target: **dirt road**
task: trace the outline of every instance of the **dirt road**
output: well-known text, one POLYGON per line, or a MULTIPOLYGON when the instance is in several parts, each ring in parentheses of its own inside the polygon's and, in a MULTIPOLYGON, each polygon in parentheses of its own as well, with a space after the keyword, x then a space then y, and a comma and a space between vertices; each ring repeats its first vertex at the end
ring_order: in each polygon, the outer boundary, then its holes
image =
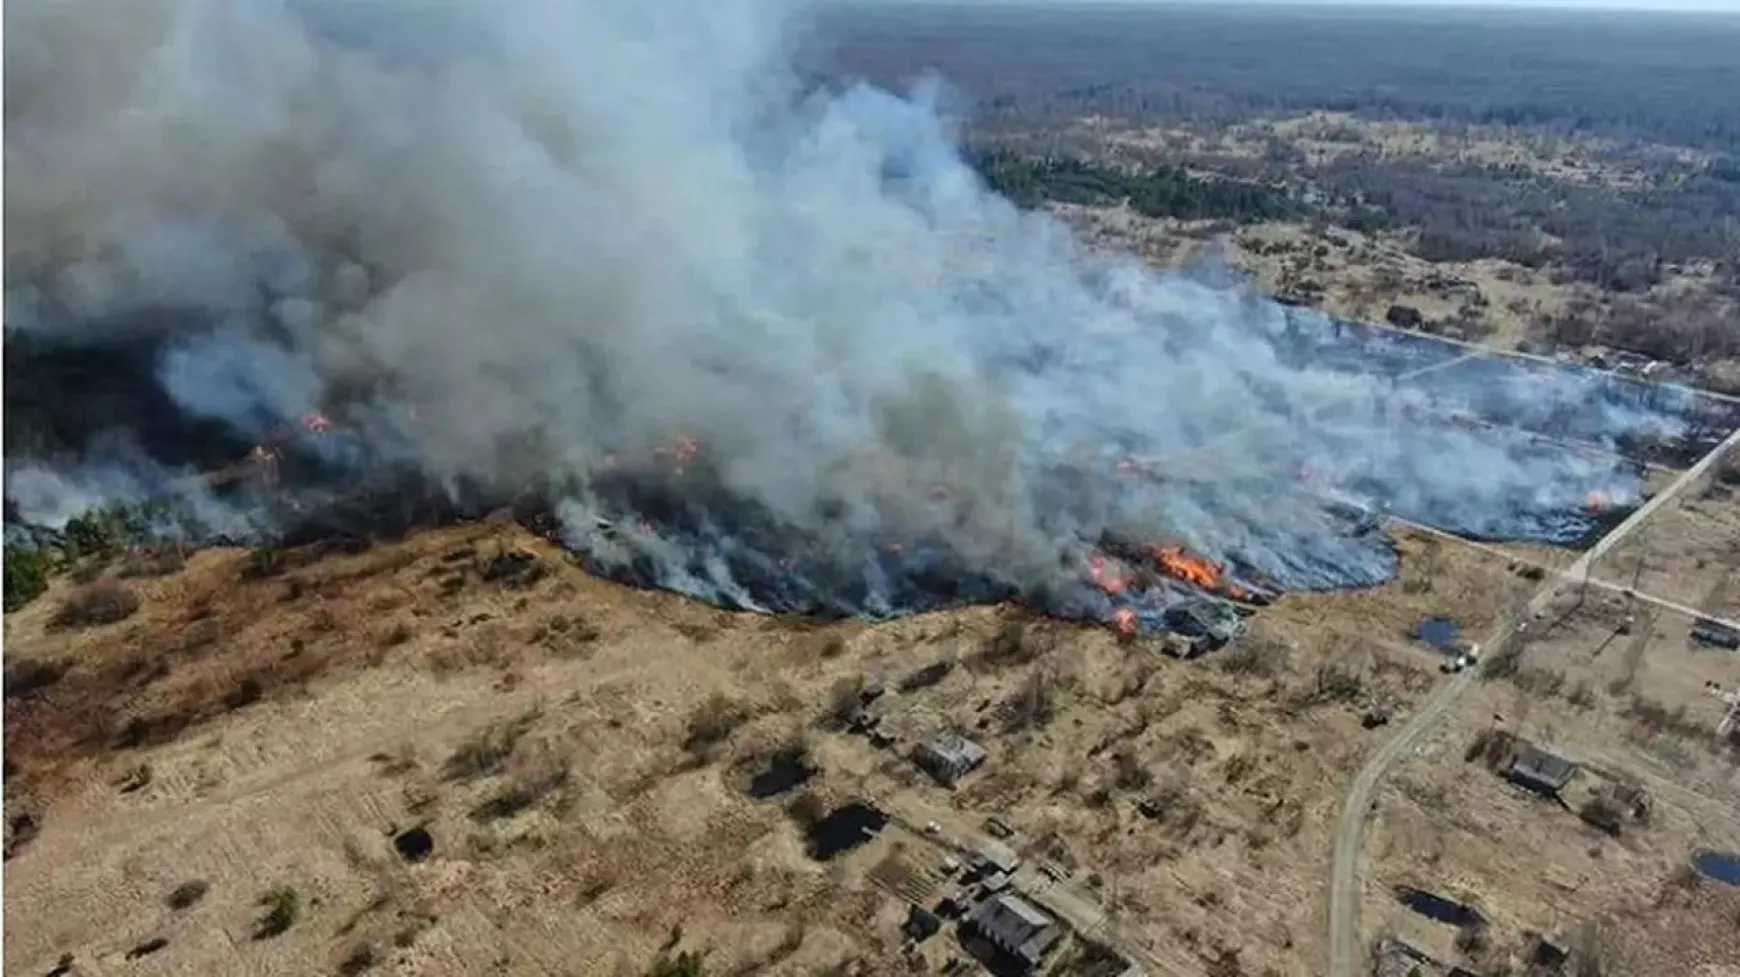
MULTIPOLYGON (((1361 955, 1357 947, 1357 914, 1360 895, 1358 863, 1365 823, 1371 811, 1375 789, 1393 765, 1412 752, 1434 731, 1476 679, 1476 669, 1457 673, 1439 687, 1389 742, 1376 753, 1358 773, 1341 807, 1334 837, 1329 882, 1329 977, 1352 977, 1361 955)), ((1499 622, 1483 646, 1489 655, 1500 650, 1515 635, 1515 622, 1533 615, 1563 590, 1586 581, 1590 567, 1691 485, 1696 484, 1723 455, 1740 446, 1740 430, 1733 434, 1584 553, 1556 579, 1548 582, 1529 602, 1522 614, 1499 622)))

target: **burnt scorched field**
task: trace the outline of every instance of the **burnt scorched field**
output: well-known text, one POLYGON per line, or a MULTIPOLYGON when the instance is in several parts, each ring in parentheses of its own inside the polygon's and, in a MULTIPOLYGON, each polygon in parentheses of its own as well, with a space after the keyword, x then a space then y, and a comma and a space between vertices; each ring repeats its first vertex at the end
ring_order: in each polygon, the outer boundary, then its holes
MULTIPOLYGON (((265 537, 293 543, 399 533, 412 526, 473 516, 511 501, 523 522, 564 545, 594 573, 634 585, 674 590, 729 609, 879 619, 967 604, 1014 600, 1046 614, 1097 621, 1131 633, 1178 629, 1180 609, 1209 603, 1246 612, 1282 591, 1372 587, 1393 576, 1398 562, 1380 523, 1385 512, 1475 539, 1580 545, 1641 500, 1645 467, 1632 459, 1639 445, 1676 445, 1734 421, 1688 390, 1644 385, 1603 374, 1478 355, 1429 339, 1337 322, 1291 309, 1271 339, 1275 356, 1325 379, 1382 383, 1381 401, 1326 398, 1309 414, 1278 412, 1161 447, 1130 430, 1036 418, 1018 461, 1020 529, 992 536, 961 531, 990 505, 942 479, 902 498, 823 497, 818 511, 786 512, 737 488, 711 445, 691 435, 613 453, 587 473, 509 491, 473 484, 434 484, 410 466, 380 458, 341 403, 323 413, 283 420, 241 460, 199 480, 200 505, 176 507, 164 531, 217 543, 265 537)), ((8 536, 43 535, 42 528, 12 525, 8 536)), ((157 397, 149 413, 168 425, 157 397)))

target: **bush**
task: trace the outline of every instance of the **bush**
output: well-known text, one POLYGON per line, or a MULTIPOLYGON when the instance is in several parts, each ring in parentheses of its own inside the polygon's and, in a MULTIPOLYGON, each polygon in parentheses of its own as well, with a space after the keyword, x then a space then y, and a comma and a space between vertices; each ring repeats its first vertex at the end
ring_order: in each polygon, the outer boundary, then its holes
POLYGON ((1030 645, 1024 624, 1018 620, 1006 620, 985 644, 981 655, 988 662, 994 664, 1016 665, 1030 660, 1037 655, 1030 645))
POLYGON ((247 563, 243 571, 243 578, 252 580, 267 579, 283 572, 286 563, 282 550, 269 546, 260 546, 250 551, 247 563))
POLYGON ((1050 723, 1056 714, 1055 677, 1036 670, 1005 704, 1006 721, 1009 731, 1018 731, 1042 728, 1050 723))
POLYGON ((209 884, 202 880, 194 880, 177 885, 165 898, 165 903, 169 908, 179 911, 188 909, 195 905, 202 900, 209 890, 209 884))
POLYGON ((829 690, 827 702, 818 720, 818 725, 825 729, 839 730, 845 728, 863 703, 865 683, 861 676, 847 676, 835 681, 829 690))
POLYGON ((1315 675, 1314 698, 1320 702, 1347 702, 1359 698, 1364 692, 1364 679, 1357 667, 1349 663, 1329 662, 1318 667, 1315 675))
POLYGON ((553 763, 517 776, 498 792, 472 809, 469 816, 474 822, 482 824, 514 817, 530 809, 552 792, 566 785, 569 778, 569 769, 566 764, 553 763))
POLYGON ((796 796, 787 804, 785 809, 788 816, 801 830, 808 831, 826 819, 829 813, 825 804, 816 794, 810 791, 804 791, 796 796))
POLYGON ((46 590, 52 566, 48 551, 34 547, 17 547, 9 546, 4 549, 4 610, 8 612, 21 608, 39 596, 46 590))
POLYGON ((1137 790, 1147 787, 1153 780, 1152 772, 1138 760, 1134 754, 1126 751, 1116 754, 1116 786, 1125 790, 1137 790))
POLYGON ((136 595, 122 585, 114 583, 97 583, 86 587, 66 599, 57 610, 50 625, 58 629, 72 629, 113 624, 125 620, 138 611, 140 603, 136 595))
POLYGON ((1597 793, 1582 805, 1578 812, 1581 819, 1586 823, 1611 836, 1618 837, 1624 830, 1624 813, 1621 808, 1603 793, 1597 793))
POLYGON ((530 730, 537 720, 539 714, 534 710, 509 722, 493 724, 464 741, 448 759, 444 767, 444 777, 449 780, 471 780, 500 773, 519 742, 530 730))
POLYGON ((258 941, 273 938, 286 932, 300 919, 301 905, 299 894, 290 886, 279 886, 265 892, 257 902, 265 911, 255 924, 253 938, 258 941))
POLYGON ((1248 636, 1217 657, 1221 669, 1229 674, 1267 678, 1272 677, 1285 668, 1289 651, 1286 645, 1276 642, 1258 640, 1248 636))
POLYGON ((1481 672, 1482 678, 1495 679, 1504 679, 1516 676, 1521 666, 1522 648, 1519 644, 1511 643, 1499 650, 1486 659, 1481 672))
POLYGON ((715 693, 697 707, 688 720, 685 737, 682 745, 684 750, 698 757, 705 756, 715 747, 722 743, 739 727, 749 719, 749 711, 739 703, 722 693, 715 693))
POLYGON ((356 977, 374 968, 378 962, 376 952, 372 946, 365 943, 353 948, 339 965, 337 971, 340 977, 356 977))
POLYGON ((65 674, 66 668, 61 664, 33 659, 19 659, 6 665, 4 669, 4 698, 8 700, 29 698, 37 692, 52 686, 65 674))
POLYGON ((704 955, 697 951, 682 951, 675 956, 661 955, 654 963, 647 973, 647 977, 705 977, 704 955))

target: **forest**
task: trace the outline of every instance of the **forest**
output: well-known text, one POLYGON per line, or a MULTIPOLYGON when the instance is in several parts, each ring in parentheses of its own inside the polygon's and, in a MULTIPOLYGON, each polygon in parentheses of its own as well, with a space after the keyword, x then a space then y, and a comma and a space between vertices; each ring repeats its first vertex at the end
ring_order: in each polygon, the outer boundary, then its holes
POLYGON ((861 79, 896 88, 939 74, 963 118, 975 161, 991 185, 1025 206, 1045 199, 1079 203, 1124 200, 1150 216, 1248 221, 1289 217, 1328 220, 1363 230, 1411 230, 1415 254, 1432 262, 1500 258, 1617 292, 1647 291, 1680 265, 1707 264, 1718 280, 1740 285, 1740 39, 1740 17, 1718 15, 1220 5, 910 5, 877 3, 830 6, 811 24, 804 49, 812 77, 837 85, 861 79), (1087 116, 1131 126, 1161 125, 1200 132, 1312 111, 1345 112, 1361 119, 1422 121, 1451 133, 1498 125, 1522 138, 1594 140, 1608 159, 1643 176, 1620 185, 1552 178, 1513 165, 1388 155, 1368 149, 1313 163, 1283 138, 1253 156, 1182 152, 1120 167, 1055 147, 1059 130, 1087 116))

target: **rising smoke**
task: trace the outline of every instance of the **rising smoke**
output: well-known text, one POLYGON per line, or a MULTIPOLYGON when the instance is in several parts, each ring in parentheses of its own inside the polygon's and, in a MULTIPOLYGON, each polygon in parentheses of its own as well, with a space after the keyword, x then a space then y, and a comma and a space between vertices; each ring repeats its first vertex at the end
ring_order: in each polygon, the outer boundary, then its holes
MULTIPOLYGON (((1674 424, 1668 414, 1593 397, 1587 377, 1466 371, 1445 352, 1399 351, 1395 368, 1372 367, 1395 341, 1371 339, 1356 370, 1330 356, 1340 329, 1233 288, 1084 253, 1060 225, 990 195, 961 160, 934 90, 803 92, 786 69, 795 11, 780 2, 649 3, 640 0, 14 0, 6 9, 6 321, 8 346, 77 354, 127 349, 154 389, 99 414, 82 406, 85 429, 24 451, 9 424, 7 498, 26 519, 53 522, 98 498, 192 495, 211 521, 253 518, 184 479, 208 460, 165 448, 195 426, 244 446, 317 413, 339 432, 308 442, 336 468, 411 467, 436 484, 514 492, 534 481, 558 495, 569 541, 593 563, 726 603, 888 613, 955 599, 1052 590, 1076 580, 1102 532, 1170 537, 1298 587, 1375 583, 1394 567, 1382 540, 1352 534, 1321 506, 1318 483, 1478 534, 1556 537, 1594 486, 1627 503, 1637 483, 1606 460, 1508 444, 1472 427, 1419 419, 1448 402, 1518 427, 1558 428, 1571 416, 1596 441, 1674 424)), ((38 397, 103 397, 101 375, 89 390, 36 380, 38 397)))

